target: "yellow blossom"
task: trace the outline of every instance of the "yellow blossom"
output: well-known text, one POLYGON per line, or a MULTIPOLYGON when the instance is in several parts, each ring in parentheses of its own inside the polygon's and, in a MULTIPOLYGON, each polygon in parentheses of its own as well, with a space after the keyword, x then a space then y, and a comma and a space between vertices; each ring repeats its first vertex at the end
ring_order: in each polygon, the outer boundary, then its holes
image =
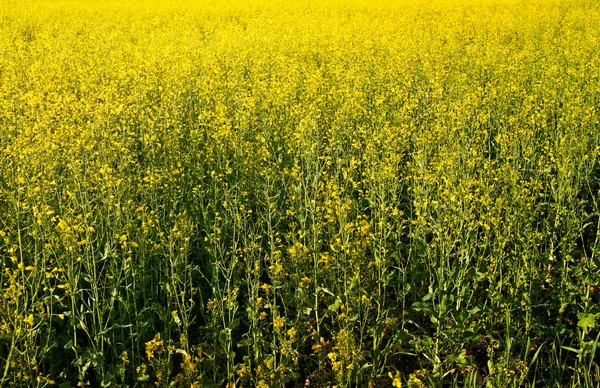
POLYGON ((35 325, 33 324, 35 323, 33 314, 29 314, 24 320, 25 323, 31 326, 35 325))

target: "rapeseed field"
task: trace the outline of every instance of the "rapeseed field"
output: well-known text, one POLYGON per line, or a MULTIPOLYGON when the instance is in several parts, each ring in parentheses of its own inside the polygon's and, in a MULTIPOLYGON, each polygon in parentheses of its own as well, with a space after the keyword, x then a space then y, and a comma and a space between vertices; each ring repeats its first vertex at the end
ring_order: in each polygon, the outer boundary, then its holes
POLYGON ((594 0, 193 0, 155 1, 0 0, 0 387, 600 387, 600 3, 594 0))

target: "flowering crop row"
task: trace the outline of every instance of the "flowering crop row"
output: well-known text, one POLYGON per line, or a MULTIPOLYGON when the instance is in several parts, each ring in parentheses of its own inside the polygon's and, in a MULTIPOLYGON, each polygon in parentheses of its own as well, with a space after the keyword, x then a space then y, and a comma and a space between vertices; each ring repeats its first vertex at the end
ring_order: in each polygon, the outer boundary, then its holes
POLYGON ((288 387, 599 386, 600 290, 600 4, 592 0, 356 0, 154 1, 0 0, 0 386, 97 386, 288 387))

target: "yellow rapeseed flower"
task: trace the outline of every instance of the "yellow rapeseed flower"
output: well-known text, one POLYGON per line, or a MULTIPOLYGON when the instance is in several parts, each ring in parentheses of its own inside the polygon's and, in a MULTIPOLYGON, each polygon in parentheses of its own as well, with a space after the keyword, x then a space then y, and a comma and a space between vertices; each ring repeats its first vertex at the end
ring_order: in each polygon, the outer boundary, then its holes
POLYGON ((33 314, 29 314, 24 320, 25 323, 31 326, 35 325, 33 324, 35 323, 33 314))

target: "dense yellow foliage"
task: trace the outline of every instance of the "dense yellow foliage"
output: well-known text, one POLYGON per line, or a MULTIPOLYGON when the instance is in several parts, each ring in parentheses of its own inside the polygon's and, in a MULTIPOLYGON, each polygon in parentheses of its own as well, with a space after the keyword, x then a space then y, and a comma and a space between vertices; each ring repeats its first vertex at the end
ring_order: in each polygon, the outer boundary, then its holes
POLYGON ((600 377, 597 354, 600 293, 599 189, 600 185, 600 7, 596 0, 389 0, 126 1, 0 0, 0 386, 244 386, 463 386, 597 386, 600 377))

